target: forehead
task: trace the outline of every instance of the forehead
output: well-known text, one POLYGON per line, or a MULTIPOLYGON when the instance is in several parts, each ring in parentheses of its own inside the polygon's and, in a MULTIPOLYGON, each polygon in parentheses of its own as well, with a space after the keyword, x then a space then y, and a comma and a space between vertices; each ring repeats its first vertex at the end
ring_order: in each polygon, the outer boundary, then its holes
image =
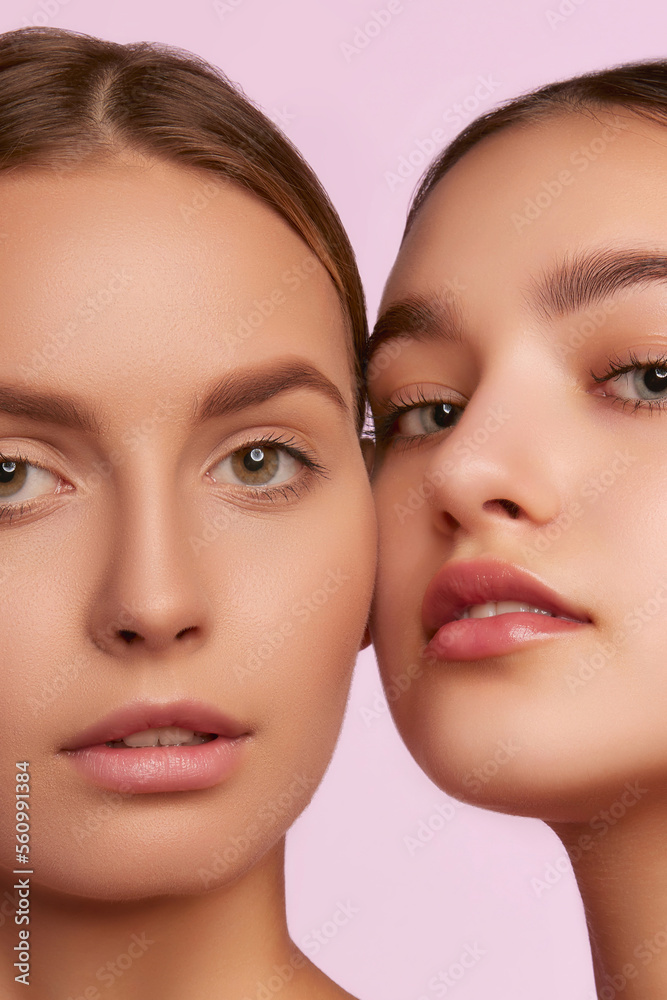
POLYGON ((401 250, 384 292, 383 307, 409 294, 456 293, 476 292, 482 287, 493 287, 502 300, 518 301, 518 284, 591 246, 661 247, 666 245, 667 191, 664 181, 667 158, 667 128, 644 120, 623 109, 612 109, 589 114, 572 113, 521 126, 513 126, 475 145, 440 181, 426 200, 401 250))
POLYGON ((42 378, 66 390, 94 386, 100 395, 136 397, 159 381, 174 395, 190 380, 287 354, 302 357, 344 379, 349 367, 347 337, 335 289, 323 266, 285 221, 253 195, 212 174, 149 161, 142 164, 121 163, 67 173, 45 170, 0 177, 0 294, 3 306, 0 321, 0 352, 5 376, 40 370, 42 378))

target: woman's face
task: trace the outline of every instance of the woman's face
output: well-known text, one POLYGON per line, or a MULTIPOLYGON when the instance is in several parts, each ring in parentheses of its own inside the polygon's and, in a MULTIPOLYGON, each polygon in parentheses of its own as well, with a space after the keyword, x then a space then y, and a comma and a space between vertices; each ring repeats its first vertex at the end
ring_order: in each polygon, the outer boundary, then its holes
POLYGON ((4 730, 2 761, 3 865, 16 868, 13 820, 15 762, 29 762, 33 880, 53 889, 102 899, 202 891, 234 880, 277 843, 319 783, 335 744, 371 595, 376 543, 370 488, 355 430, 355 405, 348 336, 333 283, 307 247, 274 212, 229 182, 174 166, 130 161, 77 172, 34 171, 0 180, 1 227, 0 416, 0 570, 2 575, 4 730))
POLYGON ((444 791, 490 808, 560 820, 580 820, 610 804, 626 781, 650 789, 667 774, 665 641, 667 637, 667 325, 667 131, 622 111, 554 118, 521 130, 512 128, 480 143, 444 176, 425 203, 400 252, 384 293, 369 380, 379 439, 374 481, 380 532, 379 576, 372 621, 372 632, 395 720, 416 760, 444 791))

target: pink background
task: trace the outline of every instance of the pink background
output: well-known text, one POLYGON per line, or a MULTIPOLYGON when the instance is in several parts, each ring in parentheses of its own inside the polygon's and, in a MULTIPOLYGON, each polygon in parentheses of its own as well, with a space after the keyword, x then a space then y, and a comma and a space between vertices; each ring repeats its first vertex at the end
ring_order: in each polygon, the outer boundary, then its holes
MULTIPOLYGON (((411 193, 425 163, 421 150, 437 128, 444 144, 470 119, 505 99, 551 80, 624 61, 661 56, 667 20, 663 3, 652 0, 468 0, 457 4, 425 0, 337 0, 325 4, 306 0, 106 0, 3 0, 0 31, 36 22, 74 29, 119 41, 160 40, 193 50, 222 68, 280 124, 306 156, 330 192, 356 248, 373 321, 382 286, 396 250, 411 193), (381 28, 363 29, 379 11, 394 11, 381 28)), ((543 1000, 593 1000, 594 988, 582 906, 559 840, 538 821, 501 816, 452 802, 422 775, 401 744, 385 706, 372 652, 361 654, 341 741, 324 783, 289 837, 288 892, 290 926, 295 939, 324 970, 362 1000, 426 1000, 449 995, 461 1000, 536 998, 543 1000), (548 869, 553 885, 538 893, 531 879, 544 880, 548 869), (456 964, 467 948, 469 969, 456 964), (426 842, 414 847, 419 831, 426 842)))

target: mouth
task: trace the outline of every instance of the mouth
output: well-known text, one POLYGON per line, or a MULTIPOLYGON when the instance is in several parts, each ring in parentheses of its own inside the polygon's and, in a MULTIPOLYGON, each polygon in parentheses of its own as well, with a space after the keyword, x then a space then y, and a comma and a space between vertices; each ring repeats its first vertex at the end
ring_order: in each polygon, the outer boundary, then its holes
POLYGON ((518 567, 496 560, 472 560, 445 565, 429 582, 422 604, 422 624, 429 641, 424 654, 446 659, 476 659, 508 652, 528 640, 574 629, 592 623, 586 611, 547 586, 533 575, 518 567))
POLYGON ((185 791, 211 787, 230 775, 243 746, 253 734, 246 725, 201 703, 182 702, 171 704, 133 704, 114 712, 68 741, 60 752, 78 771, 95 784, 118 791, 145 792, 185 791))
POLYGON ((190 702, 168 704, 135 703, 112 713, 74 737, 62 750, 73 751, 97 745, 128 749, 199 745, 220 737, 233 739, 245 734, 248 730, 241 722, 224 715, 213 708, 202 703, 190 702))
POLYGON ((117 740, 106 741, 105 745, 114 749, 130 748, 134 749, 139 748, 163 746, 195 746, 217 738, 219 734, 198 732, 175 726, 148 729, 134 733, 117 740))

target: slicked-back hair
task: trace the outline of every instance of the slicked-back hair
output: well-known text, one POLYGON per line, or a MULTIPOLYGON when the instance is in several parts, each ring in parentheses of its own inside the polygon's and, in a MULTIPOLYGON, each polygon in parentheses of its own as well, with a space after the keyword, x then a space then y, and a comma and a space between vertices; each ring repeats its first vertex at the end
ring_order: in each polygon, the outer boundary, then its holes
POLYGON ((357 395, 357 423, 360 431, 365 417, 360 363, 367 337, 365 302, 354 254, 339 218, 320 182, 291 142, 225 75, 195 55, 157 43, 120 44, 65 30, 49 28, 26 28, 0 35, 0 171, 14 171, 26 167, 71 168, 131 151, 186 167, 198 167, 228 179, 251 192, 280 215, 301 238, 327 270, 337 290, 349 335, 357 395))
POLYGON ((603 109, 622 108, 658 124, 667 125, 667 61, 656 60, 622 65, 601 71, 589 73, 545 86, 510 101, 474 120, 440 153, 430 166, 421 181, 410 208, 403 238, 405 238, 428 196, 444 174, 481 140, 511 126, 527 125, 559 113, 575 112, 592 114, 603 109))

